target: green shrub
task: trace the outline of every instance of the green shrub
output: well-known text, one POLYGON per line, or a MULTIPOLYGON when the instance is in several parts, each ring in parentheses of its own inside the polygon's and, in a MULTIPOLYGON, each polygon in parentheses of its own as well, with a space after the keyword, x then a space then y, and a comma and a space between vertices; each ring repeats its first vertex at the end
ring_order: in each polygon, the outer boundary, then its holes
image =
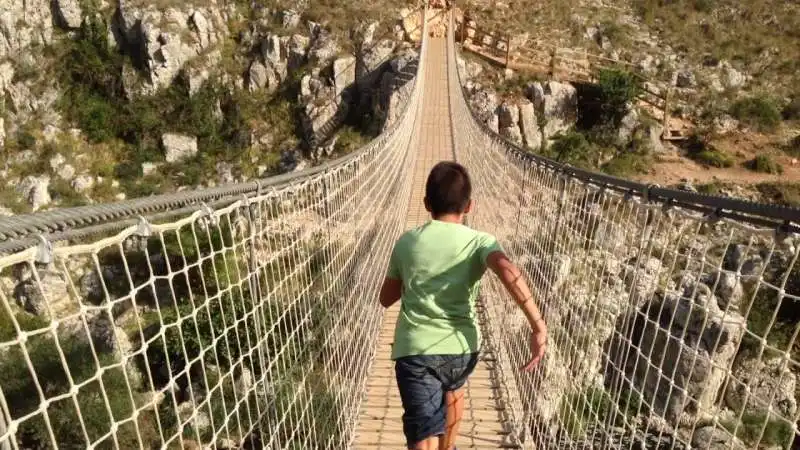
POLYGON ((794 436, 794 431, 791 423, 776 417, 771 418, 764 414, 743 414, 740 422, 735 420, 727 420, 720 423, 728 432, 733 433, 746 444, 761 448, 765 446, 777 446, 783 449, 790 449, 794 436))
POLYGON ((777 106, 773 100, 761 97, 750 97, 736 101, 731 107, 730 114, 742 122, 761 131, 772 131, 781 123, 781 113, 777 106))
POLYGON ((560 134, 555 137, 553 142, 545 151, 545 155, 551 157, 557 161, 577 166, 586 167, 590 167, 593 158, 597 150, 595 146, 588 141, 584 134, 575 131, 571 131, 564 134, 560 134))
POLYGON ((652 166, 652 159, 649 155, 633 152, 622 152, 616 156, 610 161, 602 166, 601 169, 610 175, 620 177, 624 177, 637 174, 646 174, 652 166))
MULTIPOLYGON (((113 421, 131 417, 136 406, 131 400, 137 401, 138 394, 130 392, 121 368, 107 369, 102 376, 102 388, 98 379, 85 383, 98 373, 93 358, 86 356, 93 354, 88 342, 74 337, 58 336, 58 348, 55 340, 49 333, 28 338, 25 347, 37 377, 46 376, 46 383, 41 383, 45 398, 49 399, 69 393, 70 385, 67 369, 74 385, 82 384, 75 397, 80 411, 80 418, 72 400, 68 398, 52 402, 47 409, 47 414, 59 448, 83 448, 87 446, 80 423, 85 426, 89 439, 94 442, 110 432, 113 421), (109 415, 102 392, 106 394, 111 410, 109 415), (62 364, 62 353, 66 366, 62 364)), ((24 354, 19 347, 12 347, 0 361, 0 383, 13 418, 20 418, 36 410, 42 401, 24 354)), ((20 424, 17 434, 25 447, 49 448, 51 443, 48 428, 42 415, 38 414, 20 424)), ((117 438, 120 446, 124 448, 138 447, 135 427, 129 422, 118 429, 117 438)), ((146 426, 147 411, 141 416, 140 429, 147 439, 148 430, 152 433, 149 438, 155 438, 157 433, 153 424, 146 426)), ((102 366, 107 367, 115 362, 110 356, 100 354, 98 358, 102 366)), ((113 448, 114 444, 108 439, 98 446, 104 448, 113 448)), ((36 319, 23 319, 21 323, 34 324, 36 319)), ((41 328, 43 324, 39 323, 36 328, 41 328)))
POLYGON ((747 167, 754 171, 763 173, 774 174, 783 174, 783 168, 781 164, 777 162, 771 157, 768 155, 758 155, 757 157, 747 163, 747 167))
POLYGON ((769 198, 772 202, 785 205, 800 207, 800 183, 761 183, 755 186, 763 196, 769 198))
POLYGON ((704 139, 695 133, 687 141, 686 147, 688 151, 688 156, 699 163, 708 166, 722 168, 727 168, 733 166, 734 162, 732 157, 710 145, 704 139))
POLYGON ((694 9, 699 12, 709 13, 713 10, 714 6, 714 0, 694 0, 693 3, 694 9))
POLYGON ((598 84, 600 91, 600 99, 602 103, 603 121, 617 126, 628 111, 628 104, 633 103, 641 91, 641 82, 633 73, 618 69, 603 69, 597 74, 598 84))

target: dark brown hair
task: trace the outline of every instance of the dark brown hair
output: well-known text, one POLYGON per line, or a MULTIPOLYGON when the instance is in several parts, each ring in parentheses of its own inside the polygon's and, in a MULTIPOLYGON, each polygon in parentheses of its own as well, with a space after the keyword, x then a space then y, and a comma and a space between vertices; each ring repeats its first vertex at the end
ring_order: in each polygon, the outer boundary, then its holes
POLYGON ((434 166, 429 175, 426 184, 425 198, 427 205, 434 217, 446 214, 459 214, 465 211, 471 198, 471 182, 467 170, 458 163, 450 161, 443 161, 434 166))

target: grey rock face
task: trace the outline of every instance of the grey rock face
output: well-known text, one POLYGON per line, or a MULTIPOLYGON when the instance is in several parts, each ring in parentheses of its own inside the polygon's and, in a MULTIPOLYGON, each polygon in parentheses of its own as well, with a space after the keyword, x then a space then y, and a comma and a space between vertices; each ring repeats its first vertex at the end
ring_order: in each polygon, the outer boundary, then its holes
POLYGON ((533 103, 527 100, 523 100, 519 106, 519 113, 520 119, 519 123, 524 142, 526 146, 534 150, 540 150, 542 143, 542 134, 539 128, 535 108, 533 103))
POLYGON ((171 133, 166 133, 162 135, 162 143, 165 153, 166 161, 170 163, 177 162, 190 158, 196 155, 198 151, 197 141, 197 137, 171 133))
POLYGON ((761 415, 767 413, 771 407, 773 413, 785 419, 793 419, 797 410, 797 403, 795 398, 796 376, 781 358, 776 358, 767 360, 751 359, 747 357, 739 357, 734 365, 733 370, 733 375, 730 379, 725 395, 725 403, 737 414, 743 410, 748 415, 761 415))
POLYGON ((58 18, 61 25, 67 28, 76 29, 80 28, 82 21, 82 11, 81 6, 78 0, 56 0, 54 3, 58 18))
POLYGON ((52 200, 48 190, 50 179, 48 176, 34 177, 36 176, 29 176, 24 178, 17 187, 17 192, 21 194, 24 199, 32 206, 33 211, 37 211, 42 207, 48 205, 52 200))
POLYGON ((551 140, 556 134, 569 130, 577 121, 578 108, 577 91, 571 84, 551 81, 543 84, 537 82, 530 85, 527 94, 528 98, 534 103, 537 114, 543 124, 542 131, 544 140, 551 140))

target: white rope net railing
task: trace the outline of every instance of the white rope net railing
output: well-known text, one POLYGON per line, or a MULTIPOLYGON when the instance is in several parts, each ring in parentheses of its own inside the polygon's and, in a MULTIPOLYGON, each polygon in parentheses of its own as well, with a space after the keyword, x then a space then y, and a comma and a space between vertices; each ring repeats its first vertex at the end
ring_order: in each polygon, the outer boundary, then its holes
POLYGON ((526 448, 591 449, 606 448, 643 449, 799 448, 798 413, 800 362, 800 263, 798 257, 799 236, 696 213, 690 209, 653 202, 573 177, 541 158, 533 157, 491 132, 472 115, 461 87, 451 22, 449 45, 449 76, 456 158, 470 170, 477 198, 470 225, 496 234, 512 257, 523 268, 547 322, 550 334, 548 351, 539 369, 529 375, 519 371, 529 356, 529 326, 494 277, 487 277, 482 294, 488 348, 496 356, 506 403, 519 440, 526 448))
MULTIPOLYGON (((410 93, 406 112, 393 127, 353 157, 325 171, 216 210, 205 208, 179 220, 158 224, 142 223, 112 236, 85 243, 32 248, 0 258, 0 449, 89 448, 246 448, 337 449, 349 446, 383 314, 376 297, 392 244, 403 228, 411 185, 405 169, 413 164, 414 153, 409 151, 415 133, 424 77, 417 77, 403 88, 410 93)), ((418 74, 424 70, 424 57, 419 57, 418 74)))

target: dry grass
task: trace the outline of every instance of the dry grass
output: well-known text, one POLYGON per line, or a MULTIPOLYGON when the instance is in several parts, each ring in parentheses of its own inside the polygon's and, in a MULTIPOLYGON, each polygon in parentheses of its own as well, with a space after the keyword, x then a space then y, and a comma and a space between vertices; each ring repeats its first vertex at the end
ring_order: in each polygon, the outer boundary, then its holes
POLYGON ((729 60, 742 67, 750 74, 758 75, 755 82, 775 87, 784 95, 790 93, 789 88, 797 85, 800 79, 797 74, 800 67, 800 3, 780 0, 679 0, 668 2, 653 0, 633 0, 633 4, 645 23, 659 31, 663 40, 686 53, 692 63, 699 64, 708 57, 729 60))

